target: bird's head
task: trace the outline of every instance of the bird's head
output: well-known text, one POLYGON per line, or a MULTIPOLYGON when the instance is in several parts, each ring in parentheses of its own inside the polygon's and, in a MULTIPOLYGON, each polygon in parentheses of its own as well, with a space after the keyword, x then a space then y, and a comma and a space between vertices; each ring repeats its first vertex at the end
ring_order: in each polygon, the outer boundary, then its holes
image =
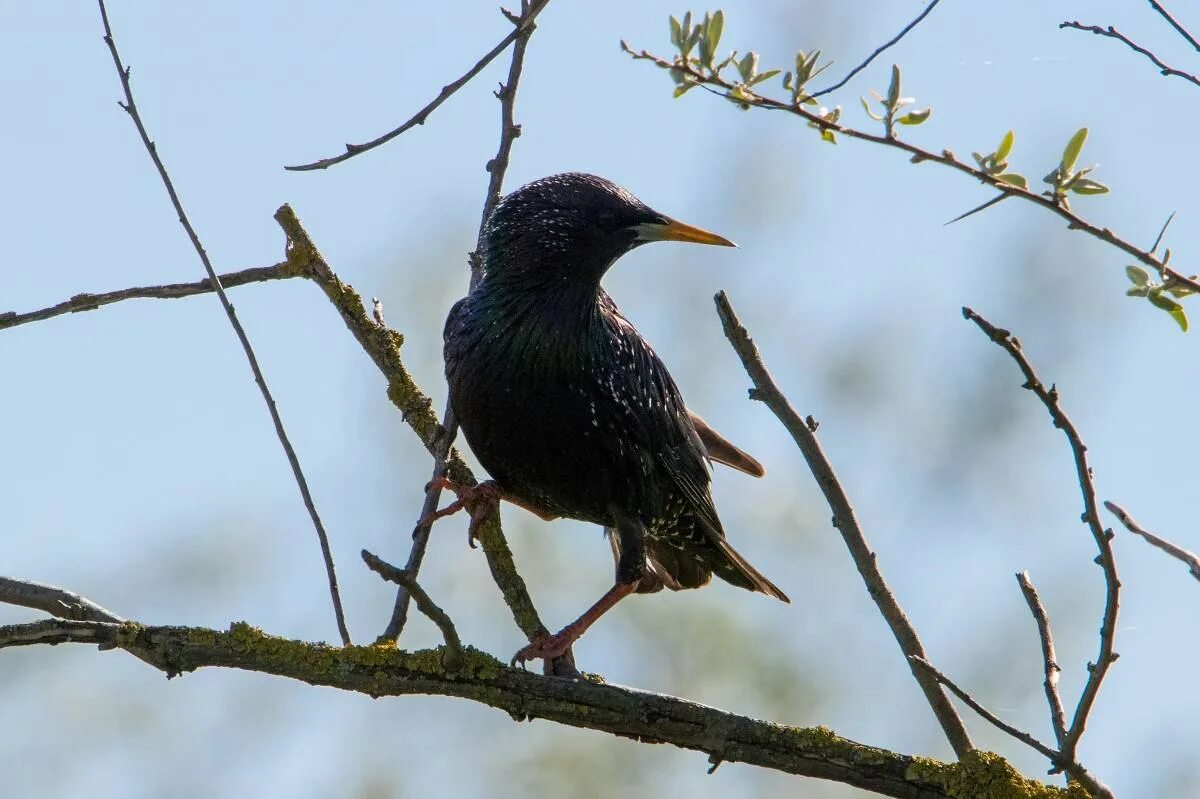
POLYGON ((604 178, 582 173, 566 173, 543 178, 519 188, 502 199, 489 218, 481 236, 480 249, 488 277, 513 278, 560 283, 598 284, 605 271, 623 254, 649 241, 681 241, 724 246, 737 246, 726 238, 674 220, 650 208, 629 192, 604 178))

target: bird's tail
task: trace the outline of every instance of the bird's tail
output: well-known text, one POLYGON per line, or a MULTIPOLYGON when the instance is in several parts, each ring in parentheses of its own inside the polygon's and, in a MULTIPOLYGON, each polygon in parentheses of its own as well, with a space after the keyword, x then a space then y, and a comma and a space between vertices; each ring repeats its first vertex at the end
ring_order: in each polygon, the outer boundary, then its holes
POLYGON ((707 564, 717 576, 734 585, 771 596, 786 603, 791 603, 786 594, 755 568, 723 538, 714 541, 713 557, 706 558, 707 564))

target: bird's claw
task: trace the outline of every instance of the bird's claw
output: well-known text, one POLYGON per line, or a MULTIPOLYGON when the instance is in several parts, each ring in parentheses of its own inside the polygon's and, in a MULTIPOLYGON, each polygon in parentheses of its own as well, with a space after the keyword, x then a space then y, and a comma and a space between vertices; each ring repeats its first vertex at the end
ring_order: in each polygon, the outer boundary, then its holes
POLYGON ((492 481, 485 481, 469 487, 460 486, 442 475, 424 486, 427 493, 433 488, 451 490, 458 498, 445 507, 435 511, 422 519, 417 526, 431 525, 439 519, 450 516, 464 509, 469 504, 475 505, 468 528, 468 543, 471 548, 476 548, 479 540, 479 531, 485 518, 492 509, 498 505, 502 495, 498 486, 492 481))
POLYGON ((510 662, 511 666, 523 665, 530 660, 542 659, 549 666, 554 659, 570 653, 573 639, 562 632, 553 635, 543 632, 515 654, 510 662))

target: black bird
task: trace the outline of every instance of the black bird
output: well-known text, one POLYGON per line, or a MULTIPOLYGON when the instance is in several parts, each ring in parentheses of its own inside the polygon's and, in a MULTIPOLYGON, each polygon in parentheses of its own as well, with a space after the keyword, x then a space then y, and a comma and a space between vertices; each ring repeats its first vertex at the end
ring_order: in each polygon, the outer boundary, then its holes
POLYGON ((607 526, 617 563, 615 585, 574 623, 519 650, 513 661, 559 657, 601 615, 629 593, 702 587, 715 575, 734 585, 787 601, 787 596, 730 547, 713 504, 709 487, 711 459, 760 477, 763 467, 688 411, 677 387, 660 359, 599 284, 616 259, 645 242, 670 240, 735 247, 729 240, 663 216, 608 179, 571 172, 537 180, 503 197, 487 221, 478 244, 483 274, 468 296, 453 305, 444 328, 444 353, 451 408, 470 446, 493 480, 465 493, 438 517, 477 500, 509 500, 548 520, 565 516, 607 526))

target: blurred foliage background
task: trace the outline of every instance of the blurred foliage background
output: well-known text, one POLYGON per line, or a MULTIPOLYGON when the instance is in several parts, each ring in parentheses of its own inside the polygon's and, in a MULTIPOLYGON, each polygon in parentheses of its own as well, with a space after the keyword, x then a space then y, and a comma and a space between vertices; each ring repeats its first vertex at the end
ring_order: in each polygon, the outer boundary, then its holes
MULTIPOLYGON (((1195 549, 1196 343, 1163 314, 1125 296, 1124 257, 1013 200, 948 228, 941 224, 989 196, 968 179, 865 144, 826 145, 796 119, 735 108, 700 91, 674 102, 668 76, 619 52, 618 39, 670 56, 667 17, 687 8, 626 0, 601 4, 553 3, 539 20, 519 92, 519 138, 506 186, 563 170, 595 171, 625 185, 658 209, 736 239, 737 252, 668 244, 640 249, 611 272, 606 287, 670 365, 691 406, 768 465, 762 482, 718 470, 715 499, 736 545, 794 598, 790 607, 727 586, 627 600, 577 647, 581 666, 616 681, 797 725, 823 724, 872 745, 944 757, 950 752, 851 564, 803 461, 765 408, 746 400, 747 381, 721 335, 710 297, 724 287, 795 405, 812 414, 891 583, 937 664, 1003 717, 1048 739, 1036 631, 1011 575, 1028 568, 1052 615, 1070 708, 1095 650, 1102 589, 1066 446, 1005 356, 959 316, 964 303, 1014 331, 1089 443, 1101 496, 1123 503, 1150 528, 1195 549)), ((281 166, 328 155, 394 127, 508 31, 491 3, 238 4, 115 3, 109 10, 143 115, 218 270, 275 263, 283 249, 271 212, 290 201, 339 275, 382 302, 420 384, 443 405, 439 329, 448 305, 462 294, 500 112, 490 92, 508 69, 506 56, 400 141, 323 173, 286 174, 281 166)), ((123 304, 0 333, 0 573, 64 585, 138 621, 218 626, 243 618, 277 635, 336 640, 317 544, 241 353, 214 297, 123 304)), ((83 647, 36 647, 0 655, 0 764, 9 797, 203 797, 263 792, 304 797, 506 796, 747 795, 801 791, 811 797, 855 797, 857 791, 730 764, 707 777, 704 756, 506 716, 469 702, 420 698, 377 701, 263 676, 211 670, 168 681, 133 658, 83 647)), ((1165 77, 1115 43, 1056 28, 1064 17, 1118 26, 1176 63, 1195 57, 1138 3, 946 4, 835 97, 849 125, 867 126, 857 96, 886 88, 892 60, 932 120, 903 134, 933 150, 986 151, 1015 129, 1014 167, 1033 177, 1048 171, 1077 127, 1092 130, 1083 160, 1100 163, 1110 195, 1074 200, 1075 211, 1147 247, 1171 210, 1180 213, 1167 238, 1181 270, 1198 251, 1194 175, 1195 87, 1165 77)), ((0 4, 0 96, 5 104, 0 309, 33 310, 77 293, 200 278, 201 271, 125 115, 95 9, 83 4, 0 4)), ((429 470, 428 458, 387 400, 379 376, 314 286, 295 280, 233 291, 330 529, 353 635, 366 642, 384 627, 393 591, 358 563, 362 546, 402 562, 429 470)), ((1120 531, 1116 551, 1125 588, 1115 664, 1080 755, 1121 796, 1195 796, 1197 615, 1200 591, 1180 565, 1120 531)), ((724 46, 760 51, 764 68, 789 65, 796 49, 822 48, 837 78, 919 12, 925 2, 848 3, 727 2, 724 46)), ((506 531, 546 622, 562 624, 610 584, 611 558, 598 530, 566 521, 547 525, 508 507, 506 531)), ((468 641, 507 658, 522 640, 457 519, 438 525, 421 579, 468 641)), ((1045 772, 1042 760, 968 716, 977 743, 1002 751, 1032 777, 1045 772)), ((404 635, 407 648, 437 643, 437 631, 418 615, 404 635)), ((28 611, 0 606, 0 623, 30 619, 28 611)))

